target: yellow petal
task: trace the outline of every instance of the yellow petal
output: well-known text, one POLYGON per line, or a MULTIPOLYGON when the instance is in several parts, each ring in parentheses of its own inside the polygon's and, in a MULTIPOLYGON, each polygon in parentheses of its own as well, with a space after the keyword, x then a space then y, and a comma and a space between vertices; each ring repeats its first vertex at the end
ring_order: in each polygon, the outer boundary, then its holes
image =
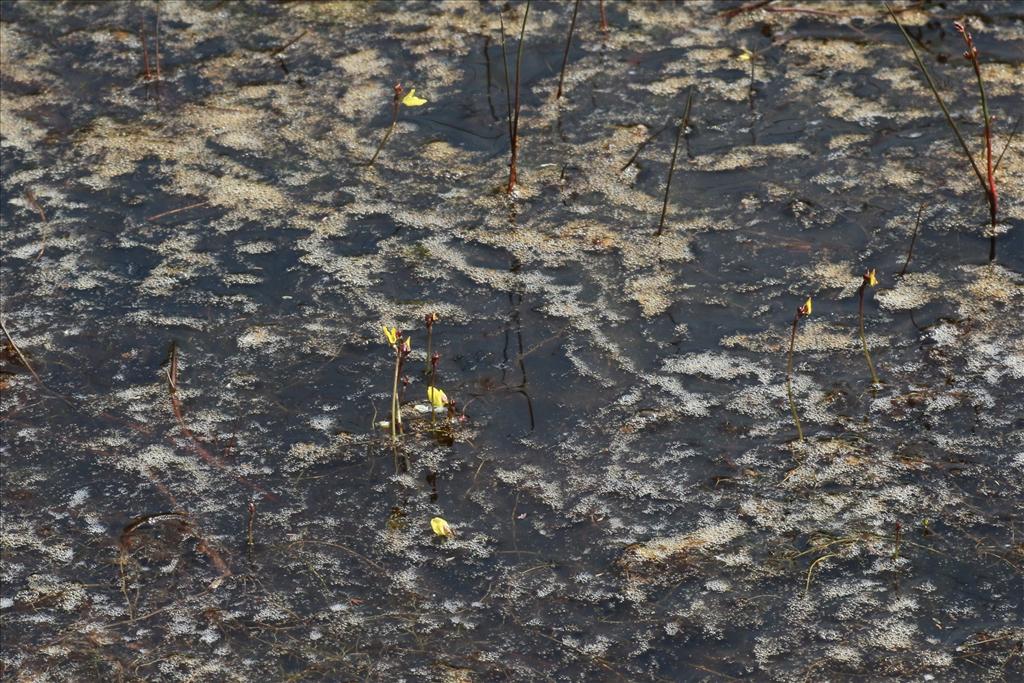
POLYGON ((448 398, 443 390, 433 387, 428 387, 427 394, 428 399, 433 407, 441 407, 448 404, 448 398))
POLYGON ((871 269, 867 274, 868 284, 873 287, 877 285, 878 283, 876 276, 876 269, 871 269))
POLYGON ((408 354, 411 350, 411 339, 410 337, 406 337, 403 344, 403 351, 408 354))
POLYGON ((428 102, 426 99, 420 98, 415 96, 415 88, 413 88, 405 95, 401 101, 403 105, 411 107, 420 106, 428 102))
POLYGON ((812 300, 809 296, 808 298, 803 306, 804 315, 810 316, 812 312, 812 300))
POLYGON ((740 61, 749 61, 752 59, 753 53, 745 48, 740 48, 741 54, 736 58, 740 61))
POLYGON ((387 341, 387 342, 393 346, 397 345, 397 329, 393 327, 391 328, 382 325, 382 330, 387 341))
POLYGON ((437 535, 443 537, 452 537, 454 534, 448 522, 442 518, 438 517, 433 517, 430 522, 432 530, 437 535))

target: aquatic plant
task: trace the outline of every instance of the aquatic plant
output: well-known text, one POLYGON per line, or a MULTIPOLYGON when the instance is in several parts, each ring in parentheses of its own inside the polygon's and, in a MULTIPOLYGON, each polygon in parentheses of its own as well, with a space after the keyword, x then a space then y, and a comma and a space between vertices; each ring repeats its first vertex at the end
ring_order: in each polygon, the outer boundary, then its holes
POLYGON ((392 105, 392 119, 389 127, 370 160, 367 163, 367 167, 373 164, 396 127, 400 106, 415 107, 421 106, 428 101, 415 95, 415 88, 410 89, 406 94, 400 82, 394 85, 394 93, 392 105))
POLYGON ((871 269, 863 274, 862 282, 858 290, 859 304, 859 333, 865 358, 870 371, 873 385, 879 385, 880 383, 875 370, 866 340, 864 329, 864 303, 865 293, 868 286, 873 287, 877 286, 876 269, 871 269))
POLYGON ((523 17, 517 50, 515 72, 514 101, 509 86, 509 77, 504 26, 500 13, 499 15, 502 39, 502 53, 506 90, 506 99, 508 114, 508 122, 510 145, 509 177, 506 192, 511 195, 517 182, 517 170, 519 143, 519 123, 521 102, 520 98, 521 68, 525 30, 531 5, 530 0, 527 1, 523 17))
POLYGON ((899 278, 905 275, 910 262, 920 226, 922 213, 924 208, 924 204, 923 201, 919 207, 911 240, 908 250, 904 265, 898 274, 899 278))
POLYGON ((395 366, 392 389, 390 430, 393 444, 397 441, 397 436, 401 429, 401 419, 398 387, 400 374, 404 359, 411 352, 411 342, 409 338, 402 339, 402 333, 393 327, 382 326, 383 333, 387 342, 395 353, 395 366))
POLYGON ((449 538, 454 537, 454 533, 447 521, 440 517, 435 517, 430 520, 431 528, 436 535, 445 538, 449 538))
POLYGON ((659 236, 663 234, 664 225, 669 199, 669 193, 677 157, 679 142, 687 127, 694 94, 692 87, 688 94, 684 111, 682 115, 676 137, 667 178, 663 206, 656 235, 659 236))
POLYGON ((568 57, 580 2, 580 0, 576 0, 575 3, 564 50, 558 86, 556 94, 556 99, 560 98, 562 94, 564 78, 568 57))
POLYGON ((792 387, 792 375, 794 348, 797 329, 799 321, 804 317, 809 316, 812 312, 812 301, 809 296, 805 303, 800 307, 797 310, 792 323, 791 335, 788 354, 786 377, 787 395, 793 418, 797 431, 799 441, 803 441, 803 435, 798 413, 793 396, 792 387))
POLYGON ((980 184, 989 207, 990 221, 990 244, 989 261, 995 260, 996 254, 996 230, 998 215, 998 194, 995 177, 995 173, 998 164, 993 162, 991 122, 987 98, 981 73, 977 49, 974 44, 973 38, 964 23, 955 22, 954 26, 965 41, 967 49, 964 54, 965 59, 971 62, 975 72, 981 101, 984 123, 984 137, 986 165, 986 174, 982 172, 975 158, 941 96, 913 41, 887 2, 886 7, 912 51, 916 61, 960 146, 969 162, 980 184))

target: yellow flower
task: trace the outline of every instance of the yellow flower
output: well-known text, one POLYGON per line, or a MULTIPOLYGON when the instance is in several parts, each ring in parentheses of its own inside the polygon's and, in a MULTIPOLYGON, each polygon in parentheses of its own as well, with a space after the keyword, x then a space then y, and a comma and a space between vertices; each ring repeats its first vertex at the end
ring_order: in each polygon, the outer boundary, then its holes
POLYGON ((427 392, 427 397, 433 407, 441 407, 448 404, 448 398, 443 390, 433 387, 428 387, 427 392))
POLYGON ((872 269, 865 274, 865 279, 869 285, 873 287, 877 285, 878 283, 876 276, 876 269, 872 269))
POLYGON ((403 353, 407 353, 411 352, 411 337, 406 337, 403 344, 402 349, 403 353))
POLYGON ((397 329, 393 327, 391 328, 382 325, 382 329, 387 342, 393 347, 397 345, 398 335, 397 329))
POLYGON ((454 533, 447 521, 439 517, 433 517, 430 522, 433 532, 437 535, 443 537, 453 537, 454 533))
POLYGON ((420 106, 428 102, 426 99, 420 98, 415 96, 415 88, 413 88, 405 95, 401 101, 403 105, 411 107, 420 106))
POLYGON ((800 311, 803 316, 807 316, 811 315, 812 311, 812 300, 809 296, 804 304, 801 308, 800 311))
POLYGON ((737 58, 740 61, 749 61, 753 58, 753 53, 745 47, 740 47, 741 53, 737 58))

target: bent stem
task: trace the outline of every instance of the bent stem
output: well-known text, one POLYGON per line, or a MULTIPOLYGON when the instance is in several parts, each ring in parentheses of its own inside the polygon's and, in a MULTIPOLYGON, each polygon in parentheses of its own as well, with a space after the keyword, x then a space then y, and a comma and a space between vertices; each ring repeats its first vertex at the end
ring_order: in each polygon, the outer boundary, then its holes
POLYGON ((792 321, 792 327, 787 366, 787 374, 786 378, 788 399, 792 415, 798 434, 798 440, 802 442, 803 436, 801 425, 792 390, 792 374, 795 339, 798 323, 801 316, 799 310, 792 321))
POLYGON ((880 383, 875 371, 871 356, 866 341, 864 326, 864 306, 865 292, 869 282, 866 279, 859 288, 859 332, 865 358, 870 371, 873 385, 879 385, 880 383))

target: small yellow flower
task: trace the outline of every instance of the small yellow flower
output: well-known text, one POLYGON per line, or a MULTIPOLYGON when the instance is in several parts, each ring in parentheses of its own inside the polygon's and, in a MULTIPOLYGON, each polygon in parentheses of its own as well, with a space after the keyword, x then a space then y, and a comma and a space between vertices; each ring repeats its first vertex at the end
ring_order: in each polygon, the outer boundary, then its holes
POLYGON ((869 285, 873 287, 877 286, 878 282, 876 276, 876 269, 872 269, 865 274, 865 279, 869 285))
POLYGON ((740 61, 749 61, 753 58, 753 53, 749 50, 747 48, 741 47, 741 54, 736 58, 740 61))
POLYGON ((420 106, 428 102, 426 101, 428 100, 415 96, 415 88, 413 88, 405 95, 401 101, 403 105, 410 107, 420 106))
POLYGON ((411 337, 406 337, 403 343, 402 350, 405 354, 411 352, 411 337))
POLYGON ((432 406, 437 407, 442 407, 448 404, 448 398, 443 390, 433 387, 428 387, 427 394, 428 399, 432 406))
POLYGON ((801 315, 806 316, 811 315, 813 306, 812 305, 812 300, 809 296, 804 305, 800 308, 801 315))
POLYGON ((432 530, 437 536, 446 537, 453 537, 454 533, 447 521, 439 517, 433 517, 430 522, 432 530))
POLYGON ((393 347, 397 345, 398 337, 398 333, 397 329, 393 327, 391 328, 382 325, 382 330, 387 342, 393 347))

